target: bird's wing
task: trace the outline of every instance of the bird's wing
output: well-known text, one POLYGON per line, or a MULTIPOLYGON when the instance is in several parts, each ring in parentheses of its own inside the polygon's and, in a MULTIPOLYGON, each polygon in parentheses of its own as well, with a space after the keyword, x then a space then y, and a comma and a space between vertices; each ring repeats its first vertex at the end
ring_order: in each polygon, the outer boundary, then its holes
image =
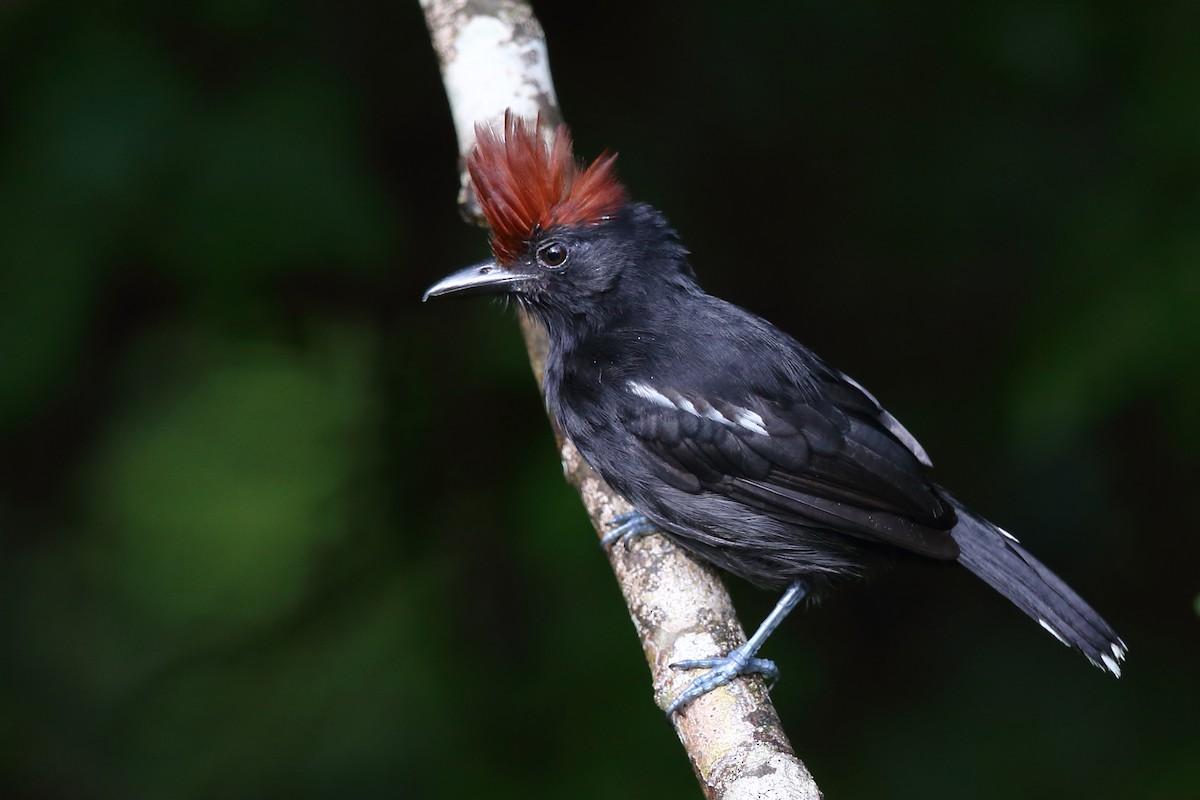
POLYGON ((663 480, 678 489, 695 493, 706 491, 722 494, 762 513, 797 524, 827 528, 938 558, 954 558, 958 551, 949 533, 955 522, 955 511, 938 493, 926 475, 924 452, 909 434, 860 387, 831 372, 822 385, 778 399, 756 393, 735 402, 646 383, 631 382, 626 386, 631 397, 623 416, 626 427, 645 449, 652 469, 663 480))

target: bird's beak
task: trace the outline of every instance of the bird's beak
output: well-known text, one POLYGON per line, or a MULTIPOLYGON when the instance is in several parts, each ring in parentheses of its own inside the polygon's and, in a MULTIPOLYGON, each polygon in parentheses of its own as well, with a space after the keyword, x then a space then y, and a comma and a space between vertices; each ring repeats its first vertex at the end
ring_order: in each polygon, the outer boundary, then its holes
POLYGON ((512 287, 529 279, 529 276, 514 272, 491 259, 450 275, 428 288, 422 299, 423 303, 431 297, 450 294, 506 293, 512 287))

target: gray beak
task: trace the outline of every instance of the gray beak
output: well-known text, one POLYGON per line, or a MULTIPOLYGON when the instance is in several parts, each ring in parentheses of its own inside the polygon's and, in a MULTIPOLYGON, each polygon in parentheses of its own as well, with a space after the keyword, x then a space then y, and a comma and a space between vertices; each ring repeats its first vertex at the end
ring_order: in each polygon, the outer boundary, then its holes
POLYGON ((511 287, 529 279, 529 276, 516 273, 498 264, 493 260, 489 260, 452 274, 431 286, 422 297, 423 302, 434 296, 457 294, 503 293, 509 291, 511 287))

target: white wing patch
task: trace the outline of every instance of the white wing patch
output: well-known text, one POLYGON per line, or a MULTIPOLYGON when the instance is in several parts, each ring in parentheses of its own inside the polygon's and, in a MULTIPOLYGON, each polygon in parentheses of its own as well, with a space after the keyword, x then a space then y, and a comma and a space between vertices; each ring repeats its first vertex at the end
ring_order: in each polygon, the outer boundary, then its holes
MULTIPOLYGON (((657 405, 670 408, 678 407, 667 397, 649 385, 642 383, 632 381, 628 383, 629 390, 634 394, 648 400, 657 405)), ((697 413, 693 409, 689 412, 694 414, 697 413)))
POLYGON ((840 377, 861 392, 875 407, 879 414, 879 419, 889 431, 907 447, 919 461, 927 467, 932 467, 931 461, 925 450, 915 438, 896 418, 883 408, 876 398, 868 390, 855 380, 844 373, 839 372, 840 377))
POLYGON ((727 407, 728 415, 702 399, 691 400, 668 390, 662 391, 647 383, 636 381, 631 381, 626 385, 631 393, 662 407, 676 409, 700 418, 705 418, 729 427, 739 427, 758 435, 769 435, 765 425, 765 419, 759 414, 749 409, 731 405, 727 407))
POLYGON ((756 412, 739 408, 735 412, 734 422, 743 427, 755 433, 762 435, 769 435, 765 427, 765 422, 761 415, 756 412))

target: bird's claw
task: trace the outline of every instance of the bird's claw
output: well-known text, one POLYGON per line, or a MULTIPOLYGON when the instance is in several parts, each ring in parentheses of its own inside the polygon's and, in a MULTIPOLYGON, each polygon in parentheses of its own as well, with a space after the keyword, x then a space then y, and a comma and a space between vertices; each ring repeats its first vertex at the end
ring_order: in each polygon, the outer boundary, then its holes
POLYGON ((627 550, 634 540, 639 537, 657 530, 653 523, 638 511, 631 511, 616 515, 612 521, 614 525, 601 539, 600 543, 603 548, 609 549, 620 540, 627 550))
POLYGON ((672 669, 699 669, 704 668, 708 671, 697 677, 676 697, 667 710, 667 717, 671 718, 690 702, 716 688, 725 684, 742 675, 761 674, 768 683, 768 691, 779 677, 779 670, 773 661, 750 656, 741 647, 721 658, 686 660, 669 664, 672 669))

